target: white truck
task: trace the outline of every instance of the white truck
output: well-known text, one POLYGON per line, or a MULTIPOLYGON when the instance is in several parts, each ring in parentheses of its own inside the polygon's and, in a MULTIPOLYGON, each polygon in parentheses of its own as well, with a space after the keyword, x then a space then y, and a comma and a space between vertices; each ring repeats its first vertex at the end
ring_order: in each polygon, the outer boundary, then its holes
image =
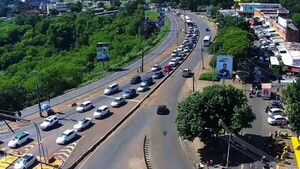
POLYGON ((272 84, 270 83, 264 83, 262 84, 261 97, 264 99, 270 99, 271 97, 271 92, 272 84))

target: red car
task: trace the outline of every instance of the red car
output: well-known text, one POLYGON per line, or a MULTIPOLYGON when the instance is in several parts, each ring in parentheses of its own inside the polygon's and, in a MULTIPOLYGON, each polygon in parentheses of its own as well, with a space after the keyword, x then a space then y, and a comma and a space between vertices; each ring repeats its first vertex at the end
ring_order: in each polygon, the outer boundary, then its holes
POLYGON ((171 71, 171 66, 168 64, 164 66, 163 71, 163 72, 167 72, 171 71))

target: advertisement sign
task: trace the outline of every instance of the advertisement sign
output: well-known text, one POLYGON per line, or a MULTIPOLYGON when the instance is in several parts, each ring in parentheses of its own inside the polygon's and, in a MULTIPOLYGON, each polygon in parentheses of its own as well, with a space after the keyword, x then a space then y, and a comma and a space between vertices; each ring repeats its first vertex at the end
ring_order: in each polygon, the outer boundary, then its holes
POLYGON ((227 79, 232 77, 233 63, 233 57, 228 55, 227 56, 225 55, 221 55, 217 57, 217 61, 216 68, 218 73, 218 77, 221 79, 227 79))
POLYGON ((97 60, 100 61, 109 61, 109 47, 107 43, 104 43, 101 42, 97 43, 96 49, 97 51, 97 60))

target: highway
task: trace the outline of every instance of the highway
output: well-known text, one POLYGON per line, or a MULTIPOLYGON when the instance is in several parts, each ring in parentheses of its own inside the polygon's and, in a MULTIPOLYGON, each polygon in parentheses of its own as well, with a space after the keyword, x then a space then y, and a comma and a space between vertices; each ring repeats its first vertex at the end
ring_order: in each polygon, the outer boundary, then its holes
MULTIPOLYGON (((81 169, 91 168, 112 168, 116 169, 131 168, 145 168, 143 156, 143 139, 146 134, 149 139, 151 166, 158 169, 165 169, 169 168, 176 169, 183 169, 194 168, 193 166, 187 157, 176 134, 175 119, 179 93, 187 80, 181 77, 181 70, 187 68, 194 70, 201 59, 201 52, 200 54, 201 43, 198 43, 195 50, 191 54, 186 61, 182 63, 169 79, 156 91, 149 98, 129 120, 124 124, 106 141, 94 151, 92 155, 88 157, 79 165, 81 169), (156 115, 156 109, 158 104, 164 104, 171 110, 169 115, 156 115)), ((200 41, 206 35, 210 35, 210 32, 206 32, 207 25, 197 17, 191 15, 191 17, 199 27, 200 31, 200 41)))
MULTIPOLYGON (((99 107, 103 105, 107 105, 110 106, 111 101, 116 97, 123 95, 124 91, 130 88, 137 88, 140 84, 133 85, 127 83, 123 84, 120 84, 120 91, 116 94, 108 96, 102 95, 92 100, 94 108, 86 112, 82 113, 77 113, 74 108, 69 109, 61 114, 56 114, 59 118, 59 125, 55 128, 49 131, 41 131, 42 139, 42 143, 44 147, 47 156, 55 155, 55 156, 60 158, 65 162, 70 154, 64 155, 65 151, 61 151, 69 146, 75 146, 76 144, 71 143, 67 145, 62 146, 55 143, 56 138, 64 131, 67 129, 73 128, 73 125, 79 120, 84 117, 90 117, 93 119, 93 123, 92 127, 83 132, 79 132, 79 136, 72 141, 79 144, 75 150, 72 154, 74 160, 77 158, 88 148, 109 130, 112 126, 129 112, 146 94, 149 90, 140 94, 138 91, 138 95, 133 99, 126 100, 126 104, 119 108, 111 108, 111 114, 107 118, 99 120, 95 120, 92 116, 94 111, 99 107), (84 136, 89 135, 86 137, 84 136)), ((39 155, 38 147, 36 145, 36 131, 33 123, 20 129, 16 130, 16 132, 28 131, 34 140, 23 146, 17 149, 23 153, 32 153, 36 155, 39 155)), ((0 140, 3 142, 1 150, 8 152, 13 151, 6 144, 14 137, 15 133, 7 133, 9 134, 0 135, 0 140)), ((177 33, 178 27, 173 25, 178 25, 176 18, 173 16, 168 16, 171 18, 173 27, 171 33, 177 33)), ((141 74, 142 78, 145 77, 150 76, 154 73, 148 70, 148 72, 141 74)), ((149 87, 153 88, 161 79, 157 80, 154 80, 154 84, 149 87)), ((170 58, 162 62, 161 65, 163 66, 169 62, 170 58)), ((39 125, 40 123, 36 124, 39 125)))
MULTIPOLYGON (((69 92, 51 99, 50 102, 51 102, 51 106, 53 106, 57 105, 88 92, 93 90, 104 85, 111 83, 121 77, 124 76, 132 71, 137 69, 141 64, 141 59, 138 59, 137 61, 130 65, 124 68, 123 69, 122 71, 118 71, 108 76, 97 81, 69 92)), ((166 16, 170 19, 171 23, 171 30, 169 34, 163 42, 155 49, 144 57, 144 64, 145 64, 152 60, 161 53, 167 49, 174 40, 176 38, 177 28, 176 17, 170 14, 166 14, 166 16)), ((24 117, 38 112, 38 106, 37 104, 30 107, 25 108, 22 112, 22 116, 24 117)))

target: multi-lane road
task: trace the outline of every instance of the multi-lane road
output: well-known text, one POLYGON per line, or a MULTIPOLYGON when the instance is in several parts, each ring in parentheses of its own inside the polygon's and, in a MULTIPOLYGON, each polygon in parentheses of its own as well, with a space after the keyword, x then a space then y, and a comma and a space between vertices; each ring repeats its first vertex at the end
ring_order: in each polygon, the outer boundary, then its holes
MULTIPOLYGON (((178 101, 179 94, 187 79, 182 78, 181 70, 187 68, 194 70, 199 62, 201 61, 201 52, 200 54, 201 43, 198 43, 195 49, 185 61, 178 68, 173 74, 153 95, 149 97, 145 104, 123 125, 106 141, 94 151, 92 155, 88 157, 81 163, 78 166, 83 169, 88 168, 112 168, 116 169, 121 168, 145 168, 143 156, 143 139, 146 134, 149 139, 149 146, 151 166, 154 168, 161 168, 184 169, 193 168, 193 166, 187 157, 181 145, 181 143, 177 135, 175 123, 176 112, 176 108, 178 101), (169 115, 156 115, 156 109, 158 104, 164 104, 171 110, 169 115)), ((200 33, 200 41, 206 35, 210 35, 210 32, 204 31, 208 27, 202 20, 195 16, 191 15, 191 17, 199 27, 200 33)))

